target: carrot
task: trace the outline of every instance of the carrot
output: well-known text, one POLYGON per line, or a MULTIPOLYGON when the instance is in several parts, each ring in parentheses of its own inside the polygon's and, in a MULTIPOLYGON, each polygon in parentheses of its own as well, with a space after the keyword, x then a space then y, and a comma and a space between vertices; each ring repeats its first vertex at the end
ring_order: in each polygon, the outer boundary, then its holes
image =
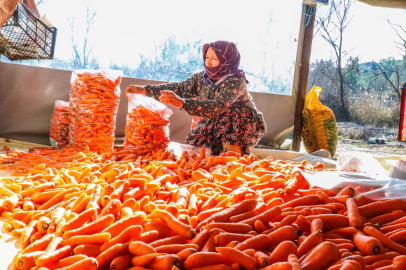
POLYGON ((88 209, 84 211, 77 216, 71 219, 67 222, 61 227, 61 232, 62 234, 68 231, 76 229, 80 227, 87 222, 91 220, 94 215, 95 215, 97 210, 95 209, 88 209))
POLYGON ((138 241, 134 241, 130 243, 128 248, 129 250, 132 254, 137 256, 150 254, 155 253, 157 253, 153 247, 145 243, 138 241))
POLYGON ((51 265, 47 265, 46 268, 50 270, 58 269, 61 268, 69 266, 77 262, 78 262, 87 258, 87 256, 83 255, 74 255, 69 257, 68 257, 61 260, 51 265))
POLYGON ((182 263, 186 261, 189 256, 198 252, 198 250, 194 248, 186 248, 182 250, 175 254, 181 259, 181 261, 182 263))
POLYGON ((145 220, 146 216, 145 213, 140 212, 136 212, 133 216, 127 217, 118 221, 115 222, 104 229, 101 231, 104 232, 110 233, 112 238, 116 237, 118 235, 126 228, 132 225, 136 225, 138 224, 142 225, 145 224, 145 220))
POLYGON ((386 236, 376 229, 372 227, 368 226, 366 227, 364 227, 363 232, 368 235, 374 237, 379 241, 381 242, 383 246, 389 248, 394 251, 397 252, 402 255, 406 255, 406 247, 400 245, 396 243, 391 240, 386 236))
POLYGON ((97 256, 96 259, 98 263, 98 267, 102 269, 106 264, 115 258, 119 256, 124 255, 129 252, 129 244, 127 243, 125 244, 117 244, 109 248, 97 256))
POLYGON ((224 209, 224 210, 213 215, 202 222, 196 227, 196 230, 199 231, 206 225, 212 222, 229 222, 229 219, 233 216, 241 214, 255 209, 257 202, 255 199, 248 199, 250 200, 245 200, 242 202, 230 208, 224 209))
POLYGON ((266 267, 262 268, 262 270, 292 270, 293 268, 291 264, 287 262, 278 262, 280 263, 276 263, 266 267))
POLYGON ((192 269, 206 266, 211 265, 220 264, 224 264, 231 265, 232 261, 223 255, 219 253, 213 252, 198 252, 189 256, 185 262, 184 261, 183 267, 186 269, 192 269))
POLYGON ((64 238, 67 239, 74 236, 81 235, 88 235, 101 232, 110 225, 114 222, 114 217, 111 213, 107 215, 102 217, 100 217, 94 221, 87 224, 79 228, 65 232, 63 235, 64 238))
POLYGON ((341 215, 333 214, 323 214, 325 215, 320 215, 312 216, 314 215, 306 216, 307 220, 311 222, 312 220, 317 219, 321 219, 323 222, 323 226, 324 230, 329 230, 339 228, 348 227, 348 220, 345 216, 341 215))
POLYGON ((246 240, 239 244, 235 247, 236 250, 243 251, 249 249, 253 249, 257 250, 264 249, 270 246, 271 246, 272 242, 271 237, 265 234, 262 234, 255 236, 246 240))
POLYGON ((45 210, 55 205, 63 200, 65 195, 75 192, 79 191, 79 189, 75 187, 74 187, 67 190, 57 194, 48 201, 36 209, 39 210, 45 210))
POLYGON ((275 248, 269 257, 269 263, 272 265, 274 263, 287 261, 289 255, 292 254, 297 255, 298 248, 297 247, 292 241, 283 241, 275 248))
POLYGON ((94 270, 98 269, 98 263, 96 259, 94 258, 86 258, 84 259, 72 264, 72 265, 61 268, 58 269, 60 270, 74 270, 79 269, 94 270))
POLYGON ((397 243, 406 241, 406 230, 402 229, 402 230, 395 232, 394 230, 394 233, 390 235, 388 234, 387 233, 388 238, 394 242, 396 242, 397 243))
POLYGON ((338 269, 343 270, 362 270, 361 266, 357 261, 351 260, 345 260, 342 264, 340 268, 338 269))
POLYGON ((217 246, 216 251, 223 255, 233 262, 237 263, 247 270, 253 270, 256 264, 256 260, 252 257, 238 250, 232 248, 222 247, 218 247, 217 246))
POLYGON ((401 210, 396 210, 389 213, 383 214, 370 219, 371 220, 367 221, 373 224, 378 224, 378 226, 397 220, 406 216, 406 212, 405 212, 401 210))
POLYGON ((85 244, 81 245, 79 245, 74 248, 72 252, 73 255, 84 255, 90 257, 96 257, 101 253, 100 249, 101 245, 85 244))
POLYGON ((99 216, 99 218, 100 218, 109 214, 111 214, 114 216, 115 220, 118 216, 122 207, 121 201, 117 199, 111 199, 106 205, 101 212, 99 216))
POLYGON ((230 221, 234 223, 237 222, 251 218, 257 215, 257 213, 253 211, 249 211, 235 216, 230 217, 230 221))
POLYGON ((164 245, 177 244, 185 244, 186 242, 185 238, 181 236, 177 235, 178 236, 169 237, 162 239, 157 240, 153 242, 149 243, 152 247, 156 247, 164 245))
POLYGON ((215 252, 215 250, 214 237, 212 234, 206 242, 201 249, 202 252, 215 252))
POLYGON ((182 262, 178 256, 174 254, 168 254, 166 255, 161 255, 154 258, 147 266, 147 268, 153 269, 170 270, 171 270, 173 266, 175 266, 180 269, 181 269, 182 262))
POLYGON ((290 254, 288 257, 288 263, 292 265, 292 270, 301 270, 301 267, 297 257, 295 254, 290 254))
POLYGON ((365 217, 366 218, 371 218, 398 210, 406 211, 406 203, 404 200, 400 199, 392 199, 394 200, 389 200, 373 202, 365 205, 363 206, 358 207, 360 215, 365 217))
POLYGON ((157 253, 150 253, 152 254, 147 254, 133 257, 131 262, 133 266, 141 266, 143 267, 147 265, 156 257, 161 255, 163 254, 157 253))
POLYGON ((399 256, 395 258, 394 257, 393 263, 393 267, 395 270, 400 269, 405 269, 406 267, 406 256, 402 255, 403 256, 399 256))
POLYGON ((297 255, 299 258, 308 252, 313 248, 318 245, 322 243, 322 235, 321 231, 316 231, 312 233, 299 245, 298 251, 297 249, 297 255))
POLYGON ((363 223, 357 206, 354 199, 352 198, 348 198, 346 202, 346 203, 348 210, 348 215, 349 225, 358 229, 361 229, 363 225, 363 223))
POLYGON ((213 242, 218 246, 224 246, 231 242, 231 241, 235 241, 242 242, 250 238, 254 237, 255 236, 245 234, 227 233, 220 233, 220 234, 216 236, 213 238, 213 242))
POLYGON ((127 254, 120 256, 113 259, 110 265, 110 269, 115 270, 122 270, 126 269, 131 265, 131 261, 133 256, 132 254, 127 254))
POLYGON ((323 231, 324 224, 322 220, 320 219, 314 219, 311 221, 310 228, 310 232, 313 233, 319 231, 323 231))
POLYGON ((196 234, 195 230, 193 229, 189 226, 184 224, 178 220, 171 214, 163 210, 158 209, 154 209, 152 213, 147 217, 150 218, 159 218, 163 219, 171 230, 178 234, 187 238, 188 239, 193 239, 196 234))
POLYGON ((258 215, 248 219, 241 221, 241 223, 247 224, 251 226, 251 228, 254 228, 255 221, 258 220, 265 224, 281 214, 282 212, 282 208, 278 206, 275 206, 268 210, 267 210, 261 214, 258 215))
POLYGON ((24 249, 23 250, 23 254, 28 253, 30 253, 36 251, 44 251, 52 240, 53 238, 54 240, 55 236, 54 234, 48 234, 46 235, 40 239, 32 243, 24 249))
MULTIPOLYGON (((133 238, 141 234, 143 228, 139 225, 134 225, 127 228, 118 235, 115 237, 111 239, 107 239, 107 240, 99 244, 103 244, 101 247, 100 251, 102 252, 114 245, 117 244, 121 243, 125 243, 129 241, 133 238)), ((105 233, 108 234, 110 233, 105 233)))
POLYGON ((30 239, 32 235, 34 235, 36 226, 38 221, 34 220, 32 221, 30 221, 30 222, 22 231, 19 241, 21 248, 24 249, 30 244, 30 239))
POLYGON ((64 246, 69 245, 74 246, 86 244, 99 245, 104 243, 110 240, 110 234, 108 233, 96 233, 98 234, 86 235, 80 235, 71 237, 67 239, 63 240, 62 245, 64 246))
POLYGON ((25 270, 29 270, 36 266, 36 265, 35 261, 45 252, 41 251, 33 251, 35 252, 26 253, 19 257, 16 266, 17 264, 18 269, 25 270))
POLYGON ((311 224, 303 215, 299 215, 297 218, 296 222, 300 227, 303 230, 301 231, 309 232, 311 229, 311 224))
POLYGON ((17 194, 14 194, 4 200, 2 206, 2 207, 4 211, 11 211, 16 207, 19 200, 19 198, 17 194))
MULTIPOLYGON (((215 265, 211 265, 195 268, 192 269, 194 270, 231 270, 230 266, 229 266, 225 264, 213 264, 215 265)), ((239 270, 239 265, 238 268, 239 270)))
POLYGON ((298 232, 291 226, 284 226, 268 234, 271 238, 271 245, 277 245, 284 241, 288 240, 292 241, 296 239, 298 235, 298 232))
POLYGON ((399 256, 399 253, 395 252, 387 252, 389 253, 377 254, 379 255, 366 256, 364 257, 367 265, 370 265, 376 262, 383 260, 392 260, 396 257, 399 256))
POLYGON ((214 214, 219 212, 223 210, 224 208, 222 207, 220 208, 214 208, 208 209, 204 211, 200 210, 202 211, 198 214, 197 213, 197 217, 200 222, 208 218, 214 214))
POLYGON ((182 250, 190 248, 196 249, 200 248, 197 245, 193 244, 175 244, 173 245, 165 245, 155 248, 156 252, 160 253, 175 254, 181 252, 182 250))
POLYGON ((320 203, 320 200, 318 196, 314 195, 307 195, 293 200, 283 204, 280 207, 283 209, 288 207, 292 207, 308 205, 315 205, 320 203))
POLYGON ((256 251, 254 255, 255 260, 256 259, 259 266, 262 267, 268 266, 270 263, 269 264, 269 259, 268 255, 260 251, 256 251))
POLYGON ((48 251, 46 250, 40 257, 36 259, 35 263, 39 266, 45 266, 49 264, 52 264, 70 255, 72 251, 73 247, 68 245, 53 251, 48 251))
POLYGON ((215 228, 221 229, 222 230, 226 232, 233 233, 239 233, 243 234, 247 233, 252 230, 252 227, 250 225, 242 223, 211 223, 207 225, 204 228, 210 231, 211 230, 215 228))
POLYGON ((358 231, 358 230, 353 227, 347 227, 345 228, 341 228, 330 230, 325 232, 325 234, 333 234, 348 235, 352 235, 358 231))
POLYGON ((380 253, 383 249, 382 243, 374 237, 364 235, 361 231, 357 231, 353 236, 355 246, 356 246, 358 250, 360 250, 363 254, 368 255, 375 255, 380 253))
POLYGON ((303 270, 322 270, 326 269, 334 263, 340 259, 339 250, 336 245, 330 242, 323 242, 314 248, 303 260, 300 264, 303 270))

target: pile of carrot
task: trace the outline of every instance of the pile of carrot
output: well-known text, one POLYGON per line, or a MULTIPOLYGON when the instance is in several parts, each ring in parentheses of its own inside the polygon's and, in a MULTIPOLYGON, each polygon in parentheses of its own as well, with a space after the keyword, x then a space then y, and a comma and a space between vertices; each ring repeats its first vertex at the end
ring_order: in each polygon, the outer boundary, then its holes
POLYGON ((69 141, 71 146, 77 150, 82 151, 89 145, 90 150, 99 153, 112 152, 115 138, 115 125, 120 93, 119 86, 121 82, 121 75, 113 74, 112 71, 102 71, 75 71, 71 84, 70 99, 70 110, 69 141))
POLYGON ((127 120, 125 132, 124 148, 133 150, 140 154, 152 153, 152 151, 158 151, 166 148, 169 142, 169 117, 171 115, 166 112, 170 109, 163 107, 166 109, 152 108, 148 108, 143 104, 135 101, 134 99, 139 98, 139 95, 129 94, 129 111, 127 116, 127 120))
POLYGON ((51 120, 50 131, 50 135, 49 133, 51 145, 57 148, 61 148, 65 146, 69 143, 68 139, 69 123, 69 102, 59 100, 55 101, 54 111, 51 120))
MULTIPOLYGON (((37 164, 26 173, 14 178, 4 178, 0 187, 2 214, 7 219, 2 228, 17 237, 21 250, 12 261, 12 268, 20 270, 87 269, 176 270, 180 269, 217 270, 257 269, 270 270, 280 269, 297 270, 406 269, 406 202, 400 199, 375 201, 361 195, 356 196, 354 189, 347 187, 336 194, 329 190, 310 186, 301 172, 324 170, 322 163, 314 166, 307 163, 275 160, 271 158, 260 160, 253 155, 243 156, 230 152, 217 156, 206 156, 203 148, 199 155, 185 153, 175 160, 167 151, 158 151, 145 163, 141 164, 131 159, 111 161, 111 153, 99 155, 88 150, 70 156, 71 150, 39 150, 29 153, 13 152, 0 159, 2 163, 16 162, 16 156, 25 160, 34 159, 37 164)), ((15 170, 14 164, 3 164, 0 169, 15 170)))

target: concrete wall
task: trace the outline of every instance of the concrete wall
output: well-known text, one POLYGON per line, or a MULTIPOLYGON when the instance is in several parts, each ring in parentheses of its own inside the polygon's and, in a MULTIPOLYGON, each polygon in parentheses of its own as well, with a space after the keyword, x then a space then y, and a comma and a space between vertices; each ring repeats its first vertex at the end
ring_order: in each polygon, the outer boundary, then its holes
MULTIPOLYGON (((72 71, 35 67, 18 64, 0 63, 0 137, 43 144, 49 144, 49 128, 55 100, 69 100, 70 82, 72 71)), ((261 140, 260 144, 276 143, 280 146, 293 129, 294 115, 294 101, 292 96, 250 92, 257 107, 264 115, 268 127, 268 131, 261 140)), ((160 82, 123 77, 121 85, 121 95, 116 124, 116 137, 124 137, 127 108, 127 100, 124 93, 127 87, 131 84, 141 85, 158 83, 160 82)), ((170 140, 182 143, 189 130, 192 117, 176 108, 169 106, 174 112, 170 119, 170 140)))

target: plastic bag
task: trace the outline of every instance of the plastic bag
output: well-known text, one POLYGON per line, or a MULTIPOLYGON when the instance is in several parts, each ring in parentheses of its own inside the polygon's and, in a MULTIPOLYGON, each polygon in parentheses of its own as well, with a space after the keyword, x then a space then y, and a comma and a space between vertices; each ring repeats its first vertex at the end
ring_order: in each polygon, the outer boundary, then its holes
MULTIPOLYGON (((176 157, 181 158, 182 155, 185 150, 188 154, 189 155, 195 154, 198 156, 200 155, 201 147, 184 144, 182 144, 174 142, 170 142, 168 145, 168 149, 172 150, 176 157)), ((208 148, 204 147, 206 156, 211 156, 212 152, 210 148, 208 148)))
POLYGON ((85 149, 87 145, 91 151, 99 153, 109 152, 113 151, 115 136, 115 128, 116 118, 120 95, 120 90, 119 86, 121 82, 122 71, 114 70, 75 70, 72 75, 71 81, 70 102, 69 106, 70 112, 69 141, 71 146, 80 151, 85 149))
POLYGON ((338 139, 337 126, 333 111, 322 104, 319 100, 319 96, 322 90, 320 87, 313 87, 306 96, 304 108, 302 112, 303 120, 302 136, 305 148, 308 153, 311 153, 321 149, 324 149, 329 151, 332 157, 334 156, 338 139))
POLYGON ((346 172, 357 172, 361 173, 362 172, 367 173, 370 175, 387 175, 387 172, 379 162, 371 156, 364 153, 354 152, 348 152, 339 155, 337 162, 337 169, 342 170, 346 172))
POLYGON ((129 101, 126 127, 125 131, 124 148, 134 150, 139 155, 155 152, 161 149, 166 149, 169 142, 169 118, 173 113, 173 111, 160 102, 140 94, 128 94, 129 101))
POLYGON ((65 146, 69 143, 68 139, 69 125, 69 102, 65 101, 57 100, 55 102, 53 114, 51 118, 50 132, 49 136, 51 145, 56 148, 61 148, 65 146))
POLYGON ((386 186, 391 180, 391 178, 383 176, 378 178, 364 174, 358 173, 343 173, 336 171, 327 171, 323 172, 319 172, 313 173, 307 172, 303 172, 303 175, 308 182, 312 186, 328 189, 332 190, 333 192, 337 193, 346 187, 351 187, 356 190, 356 195, 379 189, 386 186))
POLYGON ((361 194, 360 196, 373 200, 379 200, 400 199, 405 199, 406 201, 406 181, 397 179, 392 179, 392 180, 382 187, 382 188, 361 194))

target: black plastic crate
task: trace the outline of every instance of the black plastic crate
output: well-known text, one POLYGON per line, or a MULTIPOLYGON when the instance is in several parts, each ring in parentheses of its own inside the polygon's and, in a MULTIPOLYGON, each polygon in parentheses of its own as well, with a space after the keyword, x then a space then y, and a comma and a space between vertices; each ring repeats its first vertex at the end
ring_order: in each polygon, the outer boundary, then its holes
POLYGON ((0 53, 7 57, 9 60, 48 59, 53 59, 56 39, 57 29, 54 27, 50 28, 34 15, 24 4, 20 3, 11 17, 0 29, 0 53))

